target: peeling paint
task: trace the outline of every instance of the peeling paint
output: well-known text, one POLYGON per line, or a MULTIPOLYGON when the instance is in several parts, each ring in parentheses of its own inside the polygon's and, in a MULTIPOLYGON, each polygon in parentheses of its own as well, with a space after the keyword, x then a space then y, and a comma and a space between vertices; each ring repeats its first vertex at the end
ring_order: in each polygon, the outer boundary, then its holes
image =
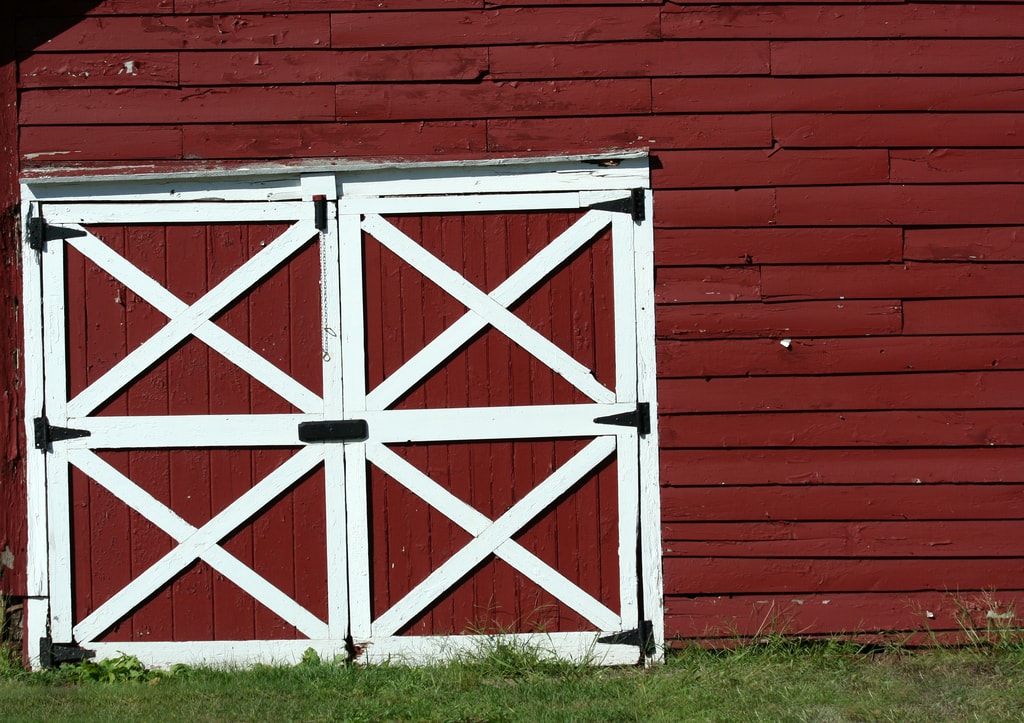
POLYGON ((5 545, 4 549, 0 554, 0 566, 14 570, 15 557, 9 546, 5 545))

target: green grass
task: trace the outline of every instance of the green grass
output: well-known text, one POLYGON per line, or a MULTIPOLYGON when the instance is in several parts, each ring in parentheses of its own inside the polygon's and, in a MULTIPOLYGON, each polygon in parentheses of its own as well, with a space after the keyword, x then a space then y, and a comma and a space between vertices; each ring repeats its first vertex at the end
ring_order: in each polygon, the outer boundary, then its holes
POLYGON ((298 666, 229 671, 180 667, 171 672, 146 671, 131 659, 29 674, 12 665, 0 666, 0 720, 159 720, 163 721, 254 720, 622 721, 639 720, 670 721, 975 721, 1024 720, 1024 646, 1006 645, 910 652, 897 649, 869 652, 838 643, 799 643, 780 638, 727 651, 690 648, 671 654, 666 664, 649 669, 602 669, 577 664, 541 661, 533 650, 498 646, 470 659, 433 667, 359 666, 321 662, 314 655, 298 666))

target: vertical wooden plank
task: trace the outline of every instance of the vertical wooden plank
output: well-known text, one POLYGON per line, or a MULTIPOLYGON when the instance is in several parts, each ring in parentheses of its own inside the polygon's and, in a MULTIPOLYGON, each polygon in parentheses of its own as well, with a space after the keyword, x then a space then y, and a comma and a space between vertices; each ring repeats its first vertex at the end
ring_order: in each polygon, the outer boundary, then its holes
MULTIPOLYGON (((23 434, 25 440, 33 440, 34 428, 32 419, 42 413, 44 402, 44 359, 42 261, 40 254, 31 251, 23 244, 22 251, 22 309, 25 339, 23 373, 25 401, 23 434)), ((26 593, 30 596, 46 597, 49 593, 47 550, 46 474, 46 454, 33 448, 26 441, 25 471, 26 477, 26 506, 28 527, 26 545, 26 593)), ((22 186, 21 239, 28 238, 26 218, 34 197, 28 186, 22 186)), ((43 630, 29 627, 29 640, 42 637, 43 630)))
MULTIPOLYGON (((142 226, 128 229, 121 247, 126 258, 164 284, 167 279, 167 256, 169 252, 166 230, 163 226, 142 226)), ((169 504, 171 500, 168 452, 160 450, 131 451, 127 455, 127 476, 163 503, 169 504)), ((161 364, 129 386, 126 396, 126 413, 130 415, 162 415, 168 413, 169 380, 167 366, 161 364)), ((132 639, 136 641, 171 640, 172 596, 169 589, 160 591, 131 617, 132 639)), ((145 523, 138 513, 131 511, 129 515, 131 539, 131 569, 134 576, 140 574, 172 548, 172 542, 166 534, 145 523)), ((125 351, 135 349, 165 325, 166 319, 127 288, 120 299, 124 309, 125 351)))
MULTIPOLYGON (((171 354, 166 363, 168 378, 168 413, 172 415, 191 414, 209 414, 212 406, 223 402, 220 390, 212 389, 210 381, 209 348, 192 337, 171 354)), ((210 289, 209 268, 210 226, 168 226, 167 231, 167 288, 186 303, 192 304, 210 289)), ((175 640, 207 640, 214 629, 212 574, 206 564, 196 564, 184 572, 172 585, 172 615, 175 640)), ((174 452, 169 459, 171 508, 193 525, 200 527, 211 518, 211 462, 209 452, 204 450, 174 452)))
MULTIPOLYGON (((213 576, 213 638, 219 640, 247 640, 255 637, 255 600, 217 571, 213 576)), ((209 452, 211 481, 216 480, 210 487, 210 503, 212 514, 217 514, 250 489, 255 481, 252 477, 252 452, 232 449, 214 449, 209 452)), ((210 226, 211 240, 209 266, 209 281, 216 283, 225 278, 248 259, 250 250, 263 239, 265 231, 243 225, 226 225, 210 226)), ((227 403, 246 413, 253 412, 251 383, 236 367, 218 354, 210 353, 210 373, 211 387, 220 390, 218 403, 227 403)), ((247 345, 251 345, 251 315, 249 301, 245 300, 220 317, 217 325, 247 345)), ((229 537, 223 547, 250 568, 253 564, 253 534, 251 528, 243 528, 229 537)))
MULTIPOLYGON (((70 497, 67 458, 59 444, 46 461, 48 519, 49 573, 51 594, 50 613, 50 634, 55 641, 70 642, 72 638, 72 548, 70 516, 70 497)), ((44 244, 42 255, 44 327, 44 375, 47 380, 44 394, 47 417, 53 425, 66 425, 66 407, 67 399, 65 342, 67 330, 64 311, 65 279, 64 257, 65 251, 63 241, 44 244)))
POLYGON ((651 621, 654 646, 653 660, 661 660, 664 654, 665 624, 662 569, 661 523, 661 504, 659 474, 659 444, 656 359, 655 348, 654 260, 653 191, 645 188, 644 199, 646 220, 633 228, 633 247, 636 303, 637 365, 638 396, 650 405, 651 431, 639 439, 639 466, 640 563, 641 570, 643 619, 651 621))
MULTIPOLYGON (((367 350, 363 319, 372 324, 380 309, 365 301, 363 239, 359 215, 342 215, 337 220, 336 250, 325 244, 324 287, 328 322, 337 324, 340 333, 336 345, 325 348, 324 383, 325 414, 334 397, 342 399, 342 412, 356 418, 364 409, 367 384, 365 361, 368 354, 379 359, 380 349, 367 350), (327 356, 338 359, 340 366, 332 363, 327 356)), ((346 445, 344 451, 344 510, 335 512, 341 517, 330 517, 329 540, 340 534, 347 544, 348 606, 347 614, 351 635, 357 643, 370 639, 373 605, 370 515, 367 485, 368 479, 364 445, 346 445)), ((332 635, 337 628, 336 615, 343 615, 344 601, 335 599, 335 591, 329 591, 332 635)), ((367 286, 373 286, 371 299, 379 298, 378 279, 372 272, 378 269, 367 265, 365 276, 367 286)), ((368 255, 367 264, 378 261, 377 254, 368 255)), ((329 513, 336 500, 331 496, 328 502, 329 513)), ((344 576, 344 568, 336 572, 344 576)))

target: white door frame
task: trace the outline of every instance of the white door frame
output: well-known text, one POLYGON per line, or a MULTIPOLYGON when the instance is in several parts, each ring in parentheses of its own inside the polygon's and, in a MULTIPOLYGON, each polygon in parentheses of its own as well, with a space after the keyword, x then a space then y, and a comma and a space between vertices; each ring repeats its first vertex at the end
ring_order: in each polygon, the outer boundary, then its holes
MULTIPOLYGON (((44 368, 45 364, 52 364, 53 353, 48 353, 60 339, 53 328, 44 333, 42 310, 45 297, 53 283, 43 284, 45 250, 38 252, 27 246, 32 230, 32 216, 43 203, 46 215, 73 221, 73 211, 80 212, 84 203, 95 203, 93 219, 107 201, 153 204, 146 212, 163 214, 167 220, 174 220, 172 208, 186 209, 191 201, 206 201, 217 198, 224 218, 236 218, 242 203, 248 220, 260 220, 251 218, 252 202, 264 202, 264 213, 281 220, 291 220, 308 215, 314 195, 337 200, 339 218, 360 219, 387 236, 388 230, 380 226, 374 214, 415 211, 418 203, 423 202, 424 210, 437 211, 438 194, 445 194, 450 202, 467 211, 490 208, 550 208, 556 206, 592 207, 596 204, 623 198, 625 193, 632 193, 634 208, 639 202, 642 221, 636 221, 621 213, 609 213, 612 223, 630 224, 634 275, 636 333, 635 392, 631 400, 589 383, 572 366, 571 361, 554 354, 544 362, 558 365, 558 371, 588 394, 607 413, 607 404, 620 404, 623 410, 634 408, 637 399, 648 401, 652 421, 650 433, 640 435, 630 428, 616 427, 611 437, 606 425, 593 424, 596 446, 576 464, 583 467, 608 454, 600 440, 611 440, 611 447, 632 440, 636 443, 639 486, 637 499, 641 569, 636 572, 642 583, 642 596, 635 604, 643 619, 649 622, 650 639, 655 643, 650 659, 659 659, 664 638, 664 616, 662 594, 657 419, 654 343, 653 282, 653 230, 650 221, 652 208, 646 154, 627 153, 585 157, 545 159, 521 159, 468 163, 375 165, 371 164, 327 165, 308 165, 302 168, 278 167, 238 170, 234 173, 208 172, 138 175, 121 177, 101 176, 64 179, 30 179, 23 182, 24 280, 26 410, 26 431, 31 441, 35 432, 34 421, 46 404, 64 394, 63 384, 54 384, 55 379, 62 378, 63 370, 44 368), (305 210, 297 212, 290 205, 299 202, 305 210), (564 200, 553 200, 560 194, 565 194, 564 200), (434 199, 417 199, 429 195, 434 199)), ((60 609, 50 590, 66 583, 59 565, 51 566, 53 545, 61 542, 48 539, 48 515, 63 514, 61 496, 47 493, 47 463, 54 462, 58 468, 69 458, 78 466, 90 466, 90 476, 99 476, 136 500, 146 513, 176 539, 203 538, 203 530, 196 531, 154 500, 146 500, 125 480, 96 464, 99 459, 84 449, 80 442, 70 440, 55 443, 51 454, 29 450, 27 463, 29 527, 28 572, 29 588, 28 613, 29 654, 34 665, 39 663, 40 639, 53 634, 56 641, 65 633, 64 616, 70 611, 60 609)), ((340 619, 348 616, 347 592, 335 595, 330 606, 330 622, 310 619, 281 600, 285 611, 311 639, 292 641, 232 641, 217 643, 167 643, 163 645, 128 643, 93 644, 99 656, 106 656, 129 652, 150 665, 166 665, 176 662, 218 661, 243 664, 259 661, 296 661, 305 649, 312 647, 323 655, 336 654, 340 619)), ((328 389, 325 374, 324 404, 320 397, 278 377, 278 386, 304 414, 298 416, 308 420, 310 414, 322 419, 340 418, 342 412, 351 417, 360 406, 369 423, 377 428, 422 428, 415 412, 386 411, 387 398, 400 393, 398 384, 390 380, 368 394, 355 393, 356 384, 343 384, 341 389, 328 389)), ((401 475, 403 483, 418 486, 425 499, 431 495, 453 521, 469 530, 502 527, 503 518, 493 523, 478 512, 439 499, 428 481, 402 469, 381 443, 388 440, 382 437, 364 445, 329 445, 308 447, 282 466, 316 464, 323 458, 332 466, 344 466, 345 458, 366 455, 375 463, 401 475)), ((188 309, 164 290, 150 289, 150 300, 156 307, 191 315, 194 325, 191 332, 211 344, 224 343, 223 335, 207 320, 213 312, 201 307, 202 301, 188 309)), ((68 404, 68 411, 83 414, 74 423, 93 432, 92 444, 102 444, 103 435, 116 434, 120 439, 119 446, 124 446, 125 435, 135 437, 140 446, 158 446, 154 443, 142 444, 138 434, 114 421, 84 416, 90 404, 80 396, 68 404)), ((488 296, 463 287, 475 312, 485 314, 487 323, 503 324, 504 306, 515 302, 511 296, 515 286, 511 278, 504 292, 501 286, 488 296)), ((232 444, 238 444, 238 434, 251 438, 253 445, 275 428, 296 430, 296 415, 269 415, 283 418, 275 420, 262 419, 254 425, 241 416, 233 420, 232 444)), ((177 426, 181 434, 190 434, 210 446, 212 430, 223 422, 205 423, 193 418, 177 426)), ((243 574, 220 547, 207 544, 202 553, 206 560, 243 574)), ((498 534, 493 548, 508 560, 530 555, 498 534)), ((334 534, 344 536, 344 529, 353 530, 345 521, 345 504, 339 497, 327 503, 335 505, 335 517, 342 522, 334 534)), ((286 478, 295 471, 290 468, 279 474, 275 472, 253 490, 270 489, 275 484, 287 484, 286 478)), ((574 644, 582 653, 592 649, 593 637, 556 645, 562 654, 569 653, 574 644)), ((340 247, 354 243, 356 226, 341 224, 340 247)), ((429 656, 439 652, 433 641, 421 638, 417 645, 429 656)), ((626 660, 629 654, 613 655, 604 662, 637 662, 633 646, 633 661, 626 660)), ((258 360, 249 357, 247 370, 265 373, 258 360)), ((206 533, 216 537, 228 523, 222 520, 206 533)), ((96 619, 80 632, 92 633, 104 621, 96 619)), ((339 342, 337 359, 355 347, 339 342)), ((237 349, 232 361, 245 362, 245 349, 237 349)), ((561 481, 557 470, 554 479, 542 484, 556 488, 561 481)), ((467 328, 479 323, 467 314, 467 321, 460 323, 467 328)), ((352 619, 353 631, 370 621, 352 619)), ((50 424, 64 425, 68 419, 51 417, 50 424)), ((602 612, 591 606, 589 615, 602 619, 602 612)), ((141 430, 145 419, 132 418, 132 424, 141 430)), ((512 330, 514 334, 531 336, 528 328, 512 330)), ((383 656, 373 655, 366 659, 387 657, 386 645, 379 649, 383 656)), ((476 430, 481 429, 481 419, 468 422, 476 430)), ((558 436, 558 425, 548 423, 553 436, 558 436)), ((410 384, 408 374, 392 376, 410 384)), ((594 411, 580 409, 580 419, 594 411)), ((391 240, 399 245, 404 241, 392 234, 391 240)), ((349 497, 348 506, 359 503, 359 499, 349 497)), ((295 232, 299 237, 310 229, 304 228, 295 232)), ((453 651, 450 637, 444 649, 453 651)), ((630 647, 608 644, 609 649, 630 647)), ((259 582, 249 579, 249 584, 259 586, 259 582)), ((258 494, 250 502, 258 504, 258 494)), ((541 494, 534 502, 544 502, 541 494)), ((419 259, 430 266, 430 259, 419 259)), ((351 595, 364 594, 352 589, 351 595)), ((205 217, 192 220, 212 221, 205 217)), ((87 235, 85 243, 94 243, 87 235)), ((542 344, 536 348, 545 354, 542 344)), ((349 368, 357 368, 352 359, 349 368)), ((405 434, 401 429, 395 439, 405 434)), ((264 586, 262 592, 272 595, 264 586)), ((436 414, 439 410, 423 410, 436 414)))

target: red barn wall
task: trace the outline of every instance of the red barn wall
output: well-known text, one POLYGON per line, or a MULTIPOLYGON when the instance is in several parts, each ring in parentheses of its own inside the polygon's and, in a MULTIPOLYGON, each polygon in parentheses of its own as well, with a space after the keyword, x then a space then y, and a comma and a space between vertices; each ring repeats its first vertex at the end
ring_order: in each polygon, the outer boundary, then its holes
MULTIPOLYGON (((164 168, 187 161, 267 161, 308 157, 446 159, 650 148, 654 169, 665 578, 668 635, 682 637, 775 631, 802 633, 956 630, 961 608, 980 616, 1024 594, 1024 418, 1020 415, 1024 385, 1024 3, 864 2, 834 5, 629 1, 367 0, 108 0, 82 14, 82 3, 21 4, 16 8, 19 171, 46 174, 71 165, 164 168)), ((4 447, 3 490, 21 490, 9 434, 4 447)), ((4 423, 17 429, 16 383, 0 395, 4 423)), ((17 289, 8 231, 0 295, 17 289)), ((0 196, 10 204, 12 155, 0 175, 0 196)), ((16 306, 4 301, 1 332, 17 328, 16 306)), ((22 522, 14 515, 3 534, 18 545, 22 522)), ((11 121, 0 115, 0 133, 12 134, 11 121)), ((6 354, 0 369, 15 378, 6 354)))

